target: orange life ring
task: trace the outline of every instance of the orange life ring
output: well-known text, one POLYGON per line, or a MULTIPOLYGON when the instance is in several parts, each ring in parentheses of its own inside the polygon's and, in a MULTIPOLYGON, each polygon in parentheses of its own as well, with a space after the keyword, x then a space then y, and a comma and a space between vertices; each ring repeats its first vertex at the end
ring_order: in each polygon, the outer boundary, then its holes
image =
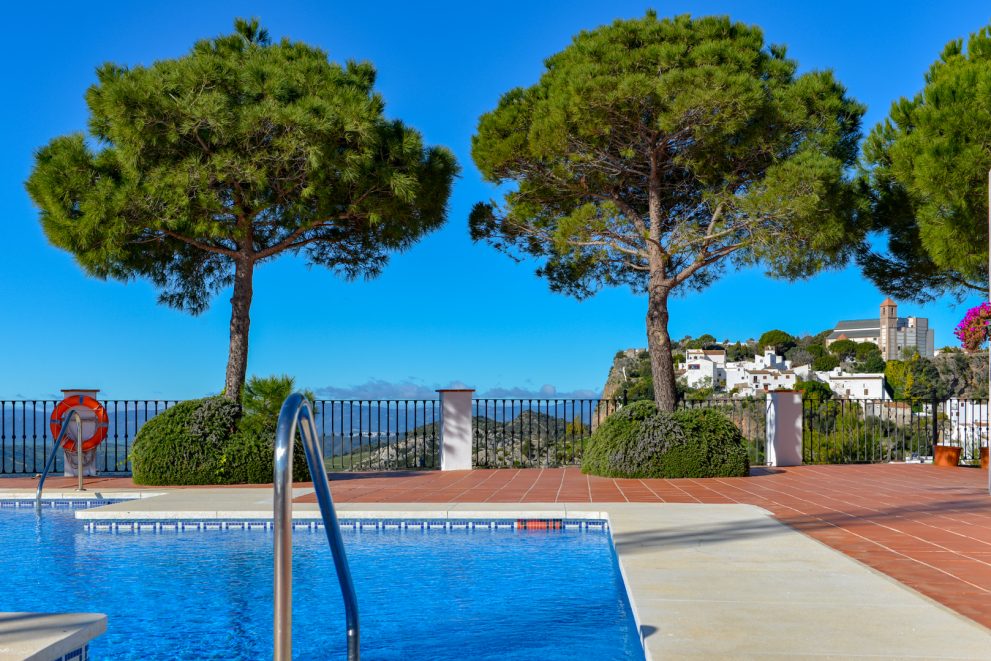
MULTIPOLYGON (((105 408, 95 399, 89 396, 81 395, 74 395, 65 398, 57 406, 50 417, 50 428, 54 438, 61 432, 63 418, 71 409, 81 406, 90 410, 96 415, 96 428, 92 436, 82 441, 82 451, 89 451, 96 447, 108 436, 108 416, 105 408)), ((76 451, 75 441, 67 435, 63 440, 63 446, 68 452, 76 451)))

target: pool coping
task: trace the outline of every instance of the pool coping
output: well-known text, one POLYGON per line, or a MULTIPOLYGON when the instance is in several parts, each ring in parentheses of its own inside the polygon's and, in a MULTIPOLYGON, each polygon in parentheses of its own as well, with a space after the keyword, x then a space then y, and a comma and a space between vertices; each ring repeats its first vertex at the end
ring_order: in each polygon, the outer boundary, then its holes
POLYGON ((99 613, 49 613, 3 612, 0 616, 0 660, 7 661, 21 660, 28 661, 44 661, 76 659, 81 660, 86 658, 86 649, 90 641, 106 632, 107 616, 99 613))
MULTIPOLYGON (((556 503, 536 504, 498 503, 341 503, 336 506, 341 519, 601 519, 607 521, 619 567, 647 659, 783 656, 790 658, 837 656, 848 658, 984 658, 991 647, 991 631, 883 574, 774 519, 767 510, 752 505, 714 504, 556 503), (878 627, 877 613, 885 613, 884 627, 878 627)), ((160 498, 145 498, 74 512, 77 519, 93 521, 272 519, 271 493, 257 489, 165 492, 160 498)), ((294 520, 311 521, 321 516, 315 503, 294 503, 294 520)), ((300 488, 293 497, 305 495, 313 490, 300 488)))

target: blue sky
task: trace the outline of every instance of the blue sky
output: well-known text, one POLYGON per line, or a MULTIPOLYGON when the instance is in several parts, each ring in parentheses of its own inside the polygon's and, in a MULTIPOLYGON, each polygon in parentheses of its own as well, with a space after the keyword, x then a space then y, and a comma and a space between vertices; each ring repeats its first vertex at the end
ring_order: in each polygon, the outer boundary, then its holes
MULTIPOLYGON (((545 58, 566 46, 574 33, 655 8, 659 14, 722 14, 763 27, 768 42, 786 44, 802 70, 833 68, 852 96, 867 104, 865 131, 883 118, 893 100, 919 91, 925 71, 948 40, 973 32, 991 21, 987 0, 872 2, 552 2, 320 2, 20 3, 6 12, 6 101, 0 109, 3 124, 0 192, 4 252, 0 272, 0 398, 45 398, 66 387, 100 387, 106 396, 121 398, 185 398, 216 392, 222 386, 228 344, 229 294, 218 295, 209 311, 197 318, 156 304, 156 291, 146 282, 103 282, 86 277, 70 256, 48 245, 23 187, 35 149, 57 135, 86 128, 84 94, 99 63, 143 64, 184 54, 196 39, 229 32, 235 16, 258 16, 276 39, 287 36, 323 47, 334 61, 369 60, 376 66, 388 113, 420 129, 428 143, 451 147, 464 169, 453 193, 447 225, 404 254, 395 256, 383 275, 374 281, 347 283, 289 256, 262 266, 256 273, 249 368, 252 374, 287 373, 326 396, 419 396, 455 382, 495 394, 597 392, 617 349, 645 345, 645 300, 622 289, 609 289, 582 303, 554 293, 533 274, 534 264, 519 264, 468 238, 466 218, 472 203, 494 196, 470 161, 469 144, 478 116, 492 108, 505 90, 537 81, 545 58), (438 306, 443 288, 448 304, 438 306)), ((672 302, 671 333, 676 337, 710 332, 720 338, 745 339, 772 328, 814 334, 841 319, 874 316, 883 297, 852 268, 792 284, 770 280, 757 271, 729 274, 708 290, 672 302)), ((951 330, 966 308, 947 298, 925 306, 902 304, 898 312, 930 317, 938 346, 952 343, 951 330)))

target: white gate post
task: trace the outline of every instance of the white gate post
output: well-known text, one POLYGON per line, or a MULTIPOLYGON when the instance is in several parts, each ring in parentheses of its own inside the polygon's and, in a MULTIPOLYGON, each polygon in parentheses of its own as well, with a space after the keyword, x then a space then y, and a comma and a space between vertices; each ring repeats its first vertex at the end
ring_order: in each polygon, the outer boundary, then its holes
POLYGON ((440 422, 439 426, 440 466, 442 471, 455 470, 472 470, 472 403, 473 389, 442 389, 437 391, 440 396, 440 422))
POLYGON ((768 466, 793 466, 802 464, 803 418, 802 393, 798 391, 775 391, 767 393, 766 425, 767 435, 766 460, 768 466))

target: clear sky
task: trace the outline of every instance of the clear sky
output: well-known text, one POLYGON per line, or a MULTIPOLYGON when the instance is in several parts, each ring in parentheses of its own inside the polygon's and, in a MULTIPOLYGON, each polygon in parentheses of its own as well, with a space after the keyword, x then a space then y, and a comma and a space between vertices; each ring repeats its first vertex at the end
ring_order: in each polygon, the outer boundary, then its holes
MULTIPOLYGON (((109 0, 97 3, 21 2, 6 8, 5 81, 0 188, 3 257, 0 270, 0 398, 50 397, 65 387, 100 387, 106 396, 121 398, 186 398, 218 391, 222 387, 228 344, 229 293, 218 295, 209 311, 197 318, 156 304, 156 291, 146 282, 103 282, 86 277, 71 256, 47 245, 24 187, 35 149, 57 135, 86 128, 85 91, 94 81, 94 68, 105 60, 132 66, 183 55, 196 39, 230 32, 234 16, 258 16, 276 39, 286 36, 323 47, 334 61, 369 60, 376 66, 388 113, 420 129, 428 143, 446 145, 455 152, 464 170, 454 189, 447 225, 393 261, 376 281, 347 283, 289 256, 262 266, 256 273, 252 318, 249 374, 287 373, 326 396, 417 396, 456 382, 494 393, 599 391, 616 349, 645 346, 645 299, 615 288, 581 303, 552 292, 533 275, 534 263, 519 264, 468 238, 466 216, 473 203, 494 196, 470 161, 469 144, 478 116, 494 107, 502 92, 537 81, 544 58, 564 48, 574 33, 655 8, 661 16, 722 14, 763 27, 768 42, 786 44, 802 70, 833 68, 852 96, 867 104, 865 131, 885 116, 892 100, 918 92, 926 70, 948 40, 972 33, 991 21, 988 0, 799 2, 780 0, 736 2, 518 1, 487 2, 194 2, 144 3, 109 0)), ((708 290, 672 302, 671 332, 674 337, 711 333, 719 338, 746 339, 772 328, 808 334, 832 327, 838 319, 874 317, 883 297, 852 268, 792 284, 769 280, 758 271, 729 274, 708 290)), ((939 346, 952 343, 951 330, 971 301, 942 300, 928 305, 900 304, 899 315, 929 316, 939 346)))

